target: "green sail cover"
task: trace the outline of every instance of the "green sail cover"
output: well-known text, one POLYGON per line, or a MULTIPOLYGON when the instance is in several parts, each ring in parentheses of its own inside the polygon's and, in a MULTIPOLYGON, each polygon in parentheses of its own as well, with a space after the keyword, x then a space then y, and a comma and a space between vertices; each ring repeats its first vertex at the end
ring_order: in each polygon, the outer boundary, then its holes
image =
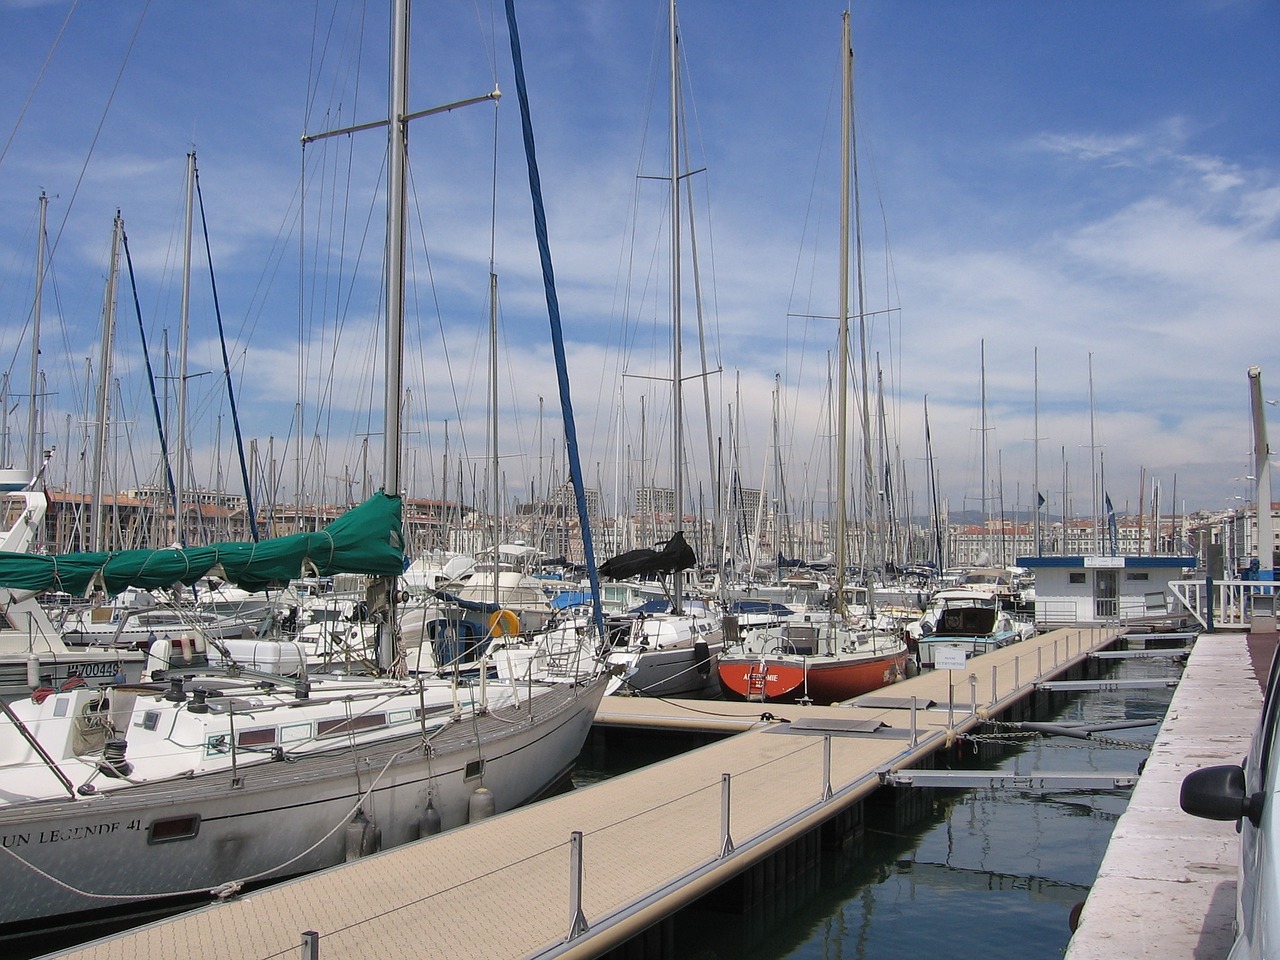
POLYGON ((391 577, 403 572, 404 551, 400 499, 380 492, 319 531, 254 542, 233 542, 182 549, 136 550, 67 554, 55 556, 0 553, 0 587, 31 592, 57 590, 80 596, 98 587, 111 596, 130 586, 146 589, 171 587, 180 583, 188 586, 211 574, 252 592, 305 576, 328 576, 339 572, 391 577))

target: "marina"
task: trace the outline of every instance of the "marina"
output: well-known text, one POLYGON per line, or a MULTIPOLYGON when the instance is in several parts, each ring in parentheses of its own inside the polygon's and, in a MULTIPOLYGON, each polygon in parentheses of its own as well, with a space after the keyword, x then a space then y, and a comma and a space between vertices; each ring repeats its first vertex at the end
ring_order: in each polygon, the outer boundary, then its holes
POLYGON ((0 211, 0 337, 12 353, 0 383, 0 954, 8 960, 446 960, 877 960, 880 956, 1159 960, 1263 953, 1280 915, 1275 812, 1277 529, 1262 373, 1274 351, 1251 334, 1275 312, 1268 270, 1279 220, 1254 72, 1272 65, 1257 11, 1123 9, 1100 35, 1092 18, 1064 9, 914 12, 898 3, 825 10, 667 0, 628 5, 424 4, 319 0, 310 14, 213 2, 199 11, 129 0, 91 11, 59 0, 14 6, 0 41, 0 211), (1248 421, 1228 395, 1248 377, 1248 421))
MULTIPOLYGON (((1090 654, 1114 643, 1114 630, 1058 630, 1015 647, 974 658, 958 699, 950 672, 938 671, 896 685, 892 697, 844 707, 784 707, 792 713, 743 733, 634 773, 355 863, 206 909, 68 954, 75 958, 167 957, 199 945, 206 956, 233 958, 271 957, 297 950, 303 931, 315 930, 322 956, 462 956, 483 929, 483 950, 490 956, 597 956, 660 925, 673 912, 763 862, 771 878, 804 850, 842 832, 853 837, 862 821, 860 802, 884 785, 886 773, 912 767, 989 718, 1014 716, 1041 682, 1090 662, 1090 654), (503 902, 506 920, 498 930, 485 922, 492 902, 503 902), (432 930, 428 944, 414 939, 413 929, 432 930), (324 904, 324 923, 318 922, 316 904, 324 904)), ((1024 777, 1024 788, 1049 784, 1024 777)), ((699 707, 718 710, 723 704, 707 701, 699 707)))

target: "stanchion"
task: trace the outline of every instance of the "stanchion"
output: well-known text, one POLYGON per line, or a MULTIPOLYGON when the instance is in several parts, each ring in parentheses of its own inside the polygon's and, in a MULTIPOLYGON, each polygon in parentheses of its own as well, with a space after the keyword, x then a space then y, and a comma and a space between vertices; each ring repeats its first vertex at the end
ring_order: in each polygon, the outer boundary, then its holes
POLYGON ((721 829, 722 843, 720 857, 730 855, 734 850, 734 845, 731 838, 730 825, 730 811, 731 777, 730 773, 723 773, 722 778, 721 829))
POLYGON ((831 785, 831 753, 832 739, 830 734, 824 735, 823 752, 823 783, 822 800, 826 801, 832 798, 833 792, 831 785))
POLYGON ((319 954, 319 935, 317 931, 308 930, 302 933, 301 946, 301 954, 302 960, 318 960, 319 954))
POLYGON ((579 831, 572 831, 570 840, 570 928, 565 940, 571 941, 588 930, 588 925, 582 907, 583 865, 583 833, 579 831))

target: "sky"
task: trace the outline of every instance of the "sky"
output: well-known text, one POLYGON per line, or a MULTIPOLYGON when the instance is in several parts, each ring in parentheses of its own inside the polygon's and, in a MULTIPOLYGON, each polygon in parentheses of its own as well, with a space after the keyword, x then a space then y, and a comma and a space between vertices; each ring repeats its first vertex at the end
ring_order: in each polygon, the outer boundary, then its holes
MULTIPOLYGON (((1104 495, 1129 514, 1158 487, 1162 512, 1232 508, 1254 498, 1247 368, 1259 365, 1266 399, 1280 398, 1280 66, 1280 5, 1264 0, 1175 0, 1034 4, 995 0, 865 0, 852 9, 862 307, 854 296, 850 477, 864 476, 858 315, 864 318, 872 459, 894 463, 890 488, 876 465, 874 486, 917 516, 929 512, 925 406, 939 494, 952 511, 1024 512, 1040 490, 1048 517, 1089 516, 1104 495)), ((0 359, 10 381, 3 436, 7 460, 26 462, 38 196, 47 192, 49 248, 41 327, 43 447, 58 447, 49 475, 58 485, 85 485, 94 460, 87 432, 99 359, 114 213, 121 210, 134 274, 123 280, 113 358, 111 486, 160 482, 157 430, 136 312, 140 312, 168 433, 175 433, 186 156, 193 148, 241 432, 257 463, 256 484, 287 498, 299 483, 326 502, 363 497, 382 477, 381 312, 385 134, 377 130, 301 145, 301 137, 387 116, 387 5, 340 0, 308 3, 0 0, 0 359)), ((731 470, 796 511, 823 510, 832 493, 832 378, 838 314, 841 3, 686 0, 679 5, 682 118, 681 297, 687 508, 709 510, 718 474, 731 470)), ((411 33, 411 112, 501 91, 503 99, 412 122, 403 483, 412 495, 488 502, 490 262, 497 277, 499 498, 510 505, 564 480, 559 409, 504 11, 486 2, 418 4, 411 33)), ((665 0, 519 0, 517 11, 585 478, 612 505, 641 483, 671 483, 669 110, 665 0)), ((239 488, 232 424, 201 224, 196 222, 189 316, 187 435, 196 486, 239 488)))

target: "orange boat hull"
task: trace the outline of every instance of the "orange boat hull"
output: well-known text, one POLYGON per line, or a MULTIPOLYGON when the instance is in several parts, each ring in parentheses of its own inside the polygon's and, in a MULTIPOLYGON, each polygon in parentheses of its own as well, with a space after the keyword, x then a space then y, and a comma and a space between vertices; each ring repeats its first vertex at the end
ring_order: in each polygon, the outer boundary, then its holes
POLYGON ((793 702, 806 698, 818 704, 827 704, 845 700, 882 688, 906 676, 907 651, 901 649, 881 656, 853 659, 775 655, 763 657, 722 656, 719 662, 719 678, 724 697, 731 700, 793 702))

